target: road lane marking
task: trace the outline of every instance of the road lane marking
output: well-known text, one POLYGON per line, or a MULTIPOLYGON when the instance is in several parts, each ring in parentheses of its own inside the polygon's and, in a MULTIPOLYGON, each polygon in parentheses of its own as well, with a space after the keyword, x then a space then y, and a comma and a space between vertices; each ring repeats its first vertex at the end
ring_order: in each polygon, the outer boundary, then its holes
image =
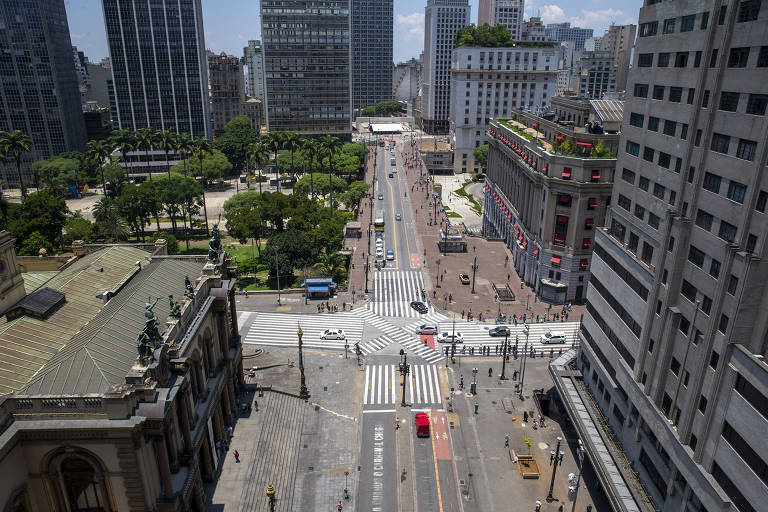
POLYGON ((363 414, 372 413, 394 413, 397 411, 394 409, 381 409, 379 410, 369 409, 367 410, 362 410, 363 414))
MULTIPOLYGON (((433 458, 435 473, 435 483, 436 481, 438 499, 439 509, 441 512, 444 510, 442 501, 440 481, 439 475, 438 462, 436 448, 436 441, 437 435, 433 425, 433 435, 429 436, 431 437, 433 453, 433 458)), ((433 423, 432 419, 433 417, 430 411, 429 414, 430 423, 433 423)))

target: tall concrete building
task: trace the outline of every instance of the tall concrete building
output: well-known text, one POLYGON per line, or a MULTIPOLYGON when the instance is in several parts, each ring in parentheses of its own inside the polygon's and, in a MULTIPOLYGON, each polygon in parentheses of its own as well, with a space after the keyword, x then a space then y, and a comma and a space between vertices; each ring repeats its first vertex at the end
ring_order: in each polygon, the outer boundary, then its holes
POLYGON ((451 63, 454 46, 454 37, 457 31, 469 24, 471 8, 467 0, 428 0, 425 10, 425 30, 423 67, 424 73, 422 89, 421 112, 416 113, 425 132, 436 134, 448 133, 451 96, 451 63))
POLYGON ((479 0, 478 11, 478 26, 485 24, 492 24, 492 16, 494 0, 479 0))
POLYGON ((353 112, 357 113, 365 107, 374 105, 381 101, 392 99, 393 56, 393 0, 351 0, 351 28, 352 38, 351 59, 351 79, 353 112))
POLYGON ((768 502, 768 363, 768 318, 766 314, 768 269, 768 185, 765 172, 768 140, 768 10, 757 1, 725 2, 690 0, 683 2, 646 1, 639 14, 639 35, 629 75, 616 177, 605 227, 597 230, 577 364, 581 377, 572 378, 553 368, 555 383, 577 433, 582 439, 599 476, 613 466, 611 481, 602 481, 614 509, 628 510, 632 500, 638 509, 761 512, 768 502), (615 456, 608 458, 595 431, 610 429, 615 456))
POLYGON ((210 95, 213 135, 217 136, 221 134, 225 125, 234 118, 243 115, 245 98, 243 69, 239 58, 222 54, 208 57, 208 62, 210 85, 210 95))
MULTIPOLYGON (((17 129, 28 135, 32 143, 32 152, 25 155, 22 171, 25 182, 32 179, 28 167, 30 162, 68 151, 81 150, 85 143, 85 128, 82 116, 78 83, 73 57, 73 52, 63 0, 41 0, 30 4, 4 3, 0 5, 0 52, 3 64, 0 68, 0 78, 2 82, 0 89, 0 130, 11 131, 17 129)), ((18 186, 18 180, 15 165, 7 165, 2 167, 2 178, 8 185, 18 186)))
POLYGON ((614 75, 616 76, 616 91, 626 91, 627 78, 632 52, 635 43, 636 27, 633 23, 628 25, 611 25, 602 38, 600 50, 610 52, 613 58, 614 75))
POLYGON ((581 96, 593 99, 602 99, 606 92, 616 92, 616 80, 614 63, 612 53, 605 51, 582 51, 580 61, 579 59, 577 77, 578 79, 577 90, 581 96))
POLYGON ((555 43, 542 42, 537 45, 495 48, 462 46, 454 49, 451 73, 451 84, 452 88, 450 126, 455 138, 454 172, 480 171, 474 160, 473 150, 486 140, 486 132, 490 119, 508 116, 511 109, 520 107, 539 113, 554 95, 557 87, 558 61, 560 61, 559 48, 555 43))
POLYGON ((525 0, 479 0, 478 11, 478 26, 486 23, 492 25, 501 24, 508 28, 514 40, 521 40, 525 27, 525 23, 523 19, 524 13, 525 0))
POLYGON ((244 56, 245 64, 247 69, 246 73, 246 91, 248 96, 263 101, 265 97, 265 90, 264 67, 261 40, 248 40, 248 46, 244 48, 244 56))
POLYGON ((117 129, 138 129, 144 127, 171 130, 178 133, 188 133, 194 137, 211 137, 211 122, 207 72, 201 4, 200 0, 172 0, 145 2, 134 0, 102 0, 106 30, 112 68, 113 123, 117 129))
POLYGON ((565 22, 559 23, 548 24, 546 27, 548 34, 551 40, 560 42, 565 41, 572 41, 575 43, 574 50, 583 49, 587 39, 593 37, 593 29, 585 29, 571 26, 570 22, 565 22))
POLYGON ((522 41, 540 42, 549 41, 549 36, 543 23, 540 17, 532 17, 523 25, 523 32, 521 38, 522 41))
POLYGON ((422 65, 420 59, 412 58, 405 62, 398 63, 394 68, 392 94, 394 100, 411 102, 418 94, 421 84, 422 65))
POLYGON ((350 0, 296 0, 289 11, 281 0, 261 0, 261 20, 265 71, 267 126, 268 130, 291 130, 306 134, 351 134, 351 67, 350 0))

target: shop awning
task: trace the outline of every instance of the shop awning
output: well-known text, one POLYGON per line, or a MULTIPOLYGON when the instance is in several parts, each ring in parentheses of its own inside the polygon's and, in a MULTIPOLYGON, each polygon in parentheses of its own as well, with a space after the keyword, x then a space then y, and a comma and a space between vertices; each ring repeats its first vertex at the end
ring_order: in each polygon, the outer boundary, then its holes
POLYGON ((565 194, 561 194, 559 197, 559 202, 562 204, 568 204, 571 202, 571 198, 570 196, 565 194))
POLYGON ((562 172, 562 178, 566 179, 570 179, 571 177, 571 169, 569 168, 564 168, 562 172))
POLYGON ((551 261, 552 264, 560 265, 561 261, 561 257, 557 256, 552 256, 550 261, 551 261))
POLYGON ((522 244, 523 248, 527 247, 528 241, 529 240, 524 240, 522 244))
POLYGON ((582 146, 592 146, 592 144, 588 142, 578 142, 575 144, 582 146))
POLYGON ((329 287, 327 286, 309 286, 308 288, 308 292, 311 293, 318 292, 325 293, 329 293, 329 287))
POLYGON ((533 253, 536 257, 539 253, 539 249, 535 249, 533 253))
POLYGON ((558 234, 554 236, 554 241, 557 242, 561 243, 564 242, 564 235, 558 234))

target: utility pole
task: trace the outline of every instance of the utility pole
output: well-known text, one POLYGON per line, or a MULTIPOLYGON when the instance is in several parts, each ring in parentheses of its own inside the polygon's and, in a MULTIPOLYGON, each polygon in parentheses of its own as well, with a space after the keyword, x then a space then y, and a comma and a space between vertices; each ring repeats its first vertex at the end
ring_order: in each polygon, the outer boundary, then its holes
POLYGON ((527 348, 529 333, 529 325, 524 323, 524 328, 526 339, 520 365, 520 380, 518 384, 519 388, 519 397, 522 402, 523 399, 523 386, 524 380, 525 362, 527 357, 528 347, 527 348))
POLYGON ((306 400, 310 397, 305 381, 304 367, 303 362, 303 347, 302 340, 303 332, 299 324, 297 332, 298 340, 298 355, 299 359, 300 381, 300 398, 306 400))
POLYGON ((558 464, 562 465, 562 461, 564 454, 560 449, 562 438, 557 436, 557 445, 556 450, 550 452, 550 464, 553 468, 551 481, 548 495, 545 501, 550 502, 554 501, 553 493, 553 489, 555 477, 557 470, 558 464))
POLYGON ((474 257, 474 261, 472 267, 473 274, 472 277, 472 286, 471 293, 474 294, 475 292, 475 286, 476 270, 478 269, 477 262, 476 249, 476 245, 473 245, 473 252, 475 253, 474 257))
POLYGON ((401 406, 404 407, 407 405, 405 399, 406 378, 409 372, 409 368, 407 362, 407 355, 402 348, 400 351, 401 359, 400 367, 400 371, 403 377, 402 382, 402 393, 401 406))
POLYGON ((504 339, 502 350, 502 369, 501 373, 500 380, 507 380, 505 373, 505 368, 507 355, 507 351, 508 339, 509 333, 507 332, 504 339))

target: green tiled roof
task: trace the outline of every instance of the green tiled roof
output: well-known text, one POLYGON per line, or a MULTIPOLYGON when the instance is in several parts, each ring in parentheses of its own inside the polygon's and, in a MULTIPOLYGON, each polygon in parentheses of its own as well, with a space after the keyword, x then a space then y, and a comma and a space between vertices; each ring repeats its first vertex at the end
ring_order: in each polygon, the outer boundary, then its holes
POLYGON ((8 322, 4 316, 0 318, 0 394, 5 394, 19 390, 39 370, 79 331, 104 307, 101 294, 106 291, 115 292, 138 271, 135 261, 146 262, 149 252, 132 247, 109 247, 84 256, 45 282, 45 286, 65 294, 66 302, 48 318, 44 320, 24 316, 8 322))
POLYGON ((148 298, 159 300, 153 310, 158 319, 160 333, 164 331, 170 308, 167 296, 171 293, 178 300, 182 298, 185 290, 184 276, 189 276, 193 280, 200 275, 204 260, 204 259, 157 259, 148 264, 79 332, 55 355, 49 359, 36 375, 20 390, 19 394, 65 394, 100 393, 124 382, 125 376, 136 362, 137 356, 136 338, 144 326, 144 305, 148 298))
POLYGON ((43 271, 39 272, 25 272, 21 274, 24 280, 24 285, 26 294, 29 294, 36 290, 49 280, 60 273, 57 271, 43 271))

